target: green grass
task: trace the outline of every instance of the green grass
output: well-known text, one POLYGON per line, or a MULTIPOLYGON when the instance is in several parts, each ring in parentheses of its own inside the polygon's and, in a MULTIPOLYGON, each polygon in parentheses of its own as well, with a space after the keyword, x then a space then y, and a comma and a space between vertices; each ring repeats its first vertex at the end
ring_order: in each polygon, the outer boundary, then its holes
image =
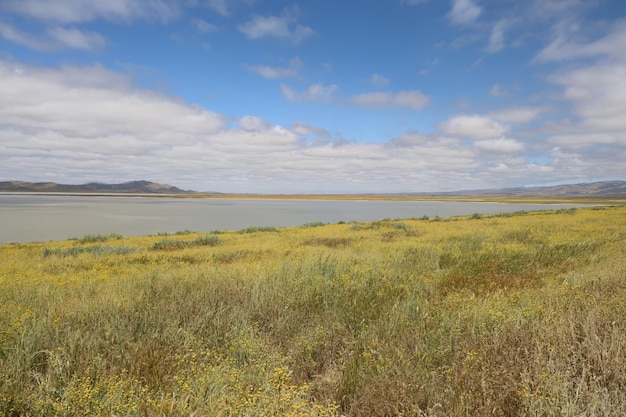
POLYGON ((79 243, 83 244, 88 243, 92 243, 105 242, 111 240, 118 240, 123 239, 122 234, 112 233, 108 235, 100 234, 86 234, 82 239, 77 239, 79 243))
POLYGON ((167 239, 160 240, 152 244, 152 250, 178 250, 183 249, 188 247, 201 246, 215 246, 220 244, 220 240, 218 236, 214 235, 207 235, 198 237, 193 240, 167 239))
POLYGON ((134 252, 136 249, 132 247, 123 246, 95 245, 93 246, 78 246, 67 248, 58 248, 52 249, 45 247, 42 252, 44 257, 53 256, 65 257, 72 256, 77 256, 86 253, 93 254, 97 256, 112 255, 125 255, 134 252))
POLYGON ((244 228, 237 231, 237 233, 241 234, 245 234, 261 232, 276 232, 279 230, 275 227, 271 226, 250 226, 245 228, 244 228))
POLYGON ((255 228, 206 234, 194 233, 99 240, 0 245, 0 416, 267 416, 624 416, 626 413, 626 208, 583 209, 425 219, 387 219, 370 223, 344 223, 275 229, 255 228))

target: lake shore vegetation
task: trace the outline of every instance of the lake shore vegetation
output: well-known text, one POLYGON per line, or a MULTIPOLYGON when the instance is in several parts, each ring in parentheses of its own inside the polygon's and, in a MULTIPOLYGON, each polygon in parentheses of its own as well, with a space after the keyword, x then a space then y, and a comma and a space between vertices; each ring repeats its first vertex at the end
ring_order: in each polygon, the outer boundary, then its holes
POLYGON ((626 206, 606 206, 592 208, 412 219, 386 219, 375 222, 308 223, 300 227, 277 228, 251 227, 237 231, 189 232, 150 236, 91 235, 67 241, 0 245, 0 415, 5 416, 364 416, 626 416, 626 206))

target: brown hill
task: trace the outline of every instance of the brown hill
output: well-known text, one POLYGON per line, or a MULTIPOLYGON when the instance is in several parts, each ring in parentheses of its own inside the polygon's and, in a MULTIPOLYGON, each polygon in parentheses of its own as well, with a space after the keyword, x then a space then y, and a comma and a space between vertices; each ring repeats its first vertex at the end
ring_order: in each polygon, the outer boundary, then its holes
POLYGON ((0 183, 0 191, 5 192, 52 192, 85 193, 139 193, 162 194, 183 194, 194 193, 194 191, 183 190, 173 186, 146 181, 131 181, 119 184, 107 184, 95 182, 77 185, 59 184, 52 182, 39 182, 35 183, 20 181, 6 181, 0 183))
POLYGON ((614 196, 626 196, 626 181, 604 181, 598 182, 550 186, 509 188, 480 190, 463 191, 444 193, 440 195, 484 196, 496 195, 501 196, 536 196, 543 197, 566 196, 601 196, 605 197, 614 196))

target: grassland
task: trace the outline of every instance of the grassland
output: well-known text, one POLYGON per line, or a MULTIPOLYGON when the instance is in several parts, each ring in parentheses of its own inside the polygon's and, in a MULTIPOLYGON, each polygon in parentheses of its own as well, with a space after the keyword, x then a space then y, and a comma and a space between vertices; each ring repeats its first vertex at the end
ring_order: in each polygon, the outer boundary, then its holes
POLYGON ((445 218, 388 220, 371 223, 319 224, 279 229, 260 227, 234 231, 126 238, 96 235, 63 242, 0 245, 0 415, 7 416, 482 416, 626 416, 626 207, 601 208, 445 218))

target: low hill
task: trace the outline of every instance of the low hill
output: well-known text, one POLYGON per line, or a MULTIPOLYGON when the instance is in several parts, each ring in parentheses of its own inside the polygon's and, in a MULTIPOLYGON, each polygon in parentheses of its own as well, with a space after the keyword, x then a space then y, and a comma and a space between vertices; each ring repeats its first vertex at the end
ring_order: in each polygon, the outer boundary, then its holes
POLYGON ((77 185, 59 184, 52 182, 39 182, 35 183, 20 181, 6 181, 0 183, 0 191, 7 192, 60 192, 83 193, 139 193, 162 194, 185 194, 194 193, 194 191, 183 190, 174 186, 146 181, 131 181, 119 184, 108 184, 95 182, 77 185))
POLYGON ((437 193, 435 195, 462 196, 530 196, 534 197, 577 196, 587 196, 591 197, 596 196, 600 197, 619 196, 626 196, 626 181, 604 181, 600 182, 573 184, 552 186, 524 187, 494 189, 478 190, 467 190, 451 192, 437 193))
MULTIPOLYGON (((446 196, 466 196, 470 197, 493 196, 548 197, 567 196, 610 197, 626 197, 626 181, 604 181, 598 182, 550 186, 509 188, 474 190, 465 190, 449 192, 429 193, 409 193, 401 195, 421 196, 425 195, 446 196)), ((85 193, 136 193, 159 194, 193 194, 198 192, 189 190, 183 190, 174 186, 146 181, 131 181, 119 184, 108 184, 95 182, 78 185, 59 184, 52 182, 42 182, 6 181, 0 183, 0 192, 30 192, 85 193)))

